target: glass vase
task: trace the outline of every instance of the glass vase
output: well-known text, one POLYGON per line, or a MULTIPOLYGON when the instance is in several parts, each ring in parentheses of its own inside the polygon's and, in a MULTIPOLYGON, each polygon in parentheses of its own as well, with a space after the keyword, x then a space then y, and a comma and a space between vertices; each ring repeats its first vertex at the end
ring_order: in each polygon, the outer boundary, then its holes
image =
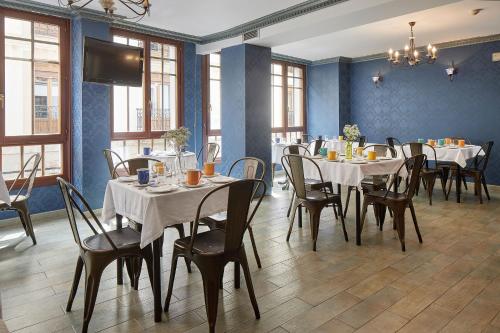
POLYGON ((351 141, 346 141, 345 150, 345 157, 346 159, 351 160, 353 157, 353 142, 351 141))

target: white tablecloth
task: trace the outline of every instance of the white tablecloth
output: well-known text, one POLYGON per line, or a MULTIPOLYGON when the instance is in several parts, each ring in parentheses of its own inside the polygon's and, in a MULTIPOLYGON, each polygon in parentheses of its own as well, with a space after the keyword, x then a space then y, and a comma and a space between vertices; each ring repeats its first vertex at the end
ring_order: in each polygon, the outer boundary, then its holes
POLYGON ((2 174, 0 171, 0 201, 7 203, 9 206, 11 203, 10 196, 8 190, 2 174))
MULTIPOLYGON (((167 226, 194 221, 198 204, 205 195, 216 186, 209 183, 205 186, 193 189, 180 188, 176 191, 164 194, 150 194, 144 189, 135 187, 130 183, 126 183, 115 180, 110 180, 107 185, 104 200, 102 215, 103 220, 108 223, 114 220, 116 213, 142 224, 141 241, 141 247, 148 245, 156 239, 163 235, 164 229, 167 226)), ((222 190, 206 201, 203 208, 201 217, 204 217, 227 210, 227 190, 222 190)), ((174 178, 168 178, 167 182, 175 182, 174 178)))
MULTIPOLYGON (((176 156, 174 154, 166 152, 158 152, 154 151, 151 155, 146 156, 144 155, 140 155, 137 157, 145 157, 150 158, 157 159, 163 162, 169 169, 173 169, 176 156)), ((192 152, 184 152, 181 159, 182 167, 185 169, 196 169, 197 165, 196 154, 192 152)))
MULTIPOLYGON (((435 148, 436 154, 436 160, 444 162, 452 162, 456 163, 462 167, 465 167, 468 159, 474 158, 481 148, 480 146, 470 145, 463 148, 437 147, 435 148)), ((434 160, 434 154, 431 148, 424 145, 423 149, 423 153, 428 156, 428 160, 434 160)), ((404 151, 406 156, 410 156, 410 146, 404 146, 404 151)))
MULTIPOLYGON (((389 160, 382 160, 378 162, 369 162, 365 164, 355 164, 343 160, 339 162, 332 162, 322 159, 314 160, 319 165, 324 181, 330 181, 335 184, 339 184, 347 186, 353 186, 361 190, 361 181, 368 176, 395 174, 404 162, 404 160, 400 158, 389 160)), ((320 179, 316 168, 310 161, 304 161, 304 172, 305 178, 320 179)), ((407 174, 406 168, 403 167, 399 175, 404 178, 406 178, 407 174)))
MULTIPOLYGON (((283 155, 283 149, 288 146, 293 145, 295 145, 295 143, 285 143, 281 142, 279 143, 272 143, 272 163, 278 164, 281 165, 281 159, 283 155)), ((302 146, 306 147, 309 145, 307 144, 302 144, 302 146)))

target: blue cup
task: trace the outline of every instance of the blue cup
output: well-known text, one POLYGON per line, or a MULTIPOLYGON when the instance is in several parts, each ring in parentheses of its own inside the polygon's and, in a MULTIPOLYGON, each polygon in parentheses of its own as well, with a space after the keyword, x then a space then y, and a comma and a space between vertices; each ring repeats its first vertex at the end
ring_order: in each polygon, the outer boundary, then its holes
POLYGON ((279 144, 281 139, 280 137, 276 137, 275 139, 275 143, 279 144))
POLYGON ((141 169, 137 169, 138 180, 139 184, 148 184, 149 182, 150 175, 149 174, 149 169, 147 168, 139 168, 141 169))
POLYGON ((439 147, 440 146, 444 146, 445 144, 445 139, 439 139, 438 142, 439 147))
POLYGON ((319 150, 319 154, 324 157, 326 157, 327 153, 327 151, 328 151, 326 147, 321 147, 319 150))
POLYGON ((425 139, 420 138, 416 140, 418 141, 416 142, 421 143, 425 143, 425 139))
POLYGON ((143 155, 145 156, 149 156, 151 153, 151 148, 149 147, 144 147, 143 150, 143 155))

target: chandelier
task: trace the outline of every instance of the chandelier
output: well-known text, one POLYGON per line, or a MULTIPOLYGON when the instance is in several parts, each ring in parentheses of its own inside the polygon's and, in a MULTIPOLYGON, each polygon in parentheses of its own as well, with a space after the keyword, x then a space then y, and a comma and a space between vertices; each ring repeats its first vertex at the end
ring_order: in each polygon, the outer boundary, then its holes
MULTIPOLYGON (((116 10, 115 2, 118 2, 122 4, 126 7, 132 12, 131 16, 125 16, 126 19, 136 19, 141 20, 147 13, 149 16, 151 5, 150 0, 98 0, 101 6, 107 16, 113 17, 116 10)), ((74 10, 81 10, 95 0, 58 0, 60 6, 73 9, 74 10)))
MULTIPOLYGON (((409 46, 407 43, 404 48, 404 52, 402 58, 399 51, 393 51, 392 48, 388 50, 388 60, 391 64, 398 65, 408 65, 412 67, 417 65, 423 60, 418 49, 416 48, 415 43, 415 38, 413 32, 413 28, 417 22, 409 22, 410 28, 409 46)), ((430 64, 434 63, 437 58, 437 48, 429 43, 427 49, 427 53, 425 56, 425 61, 430 64)))

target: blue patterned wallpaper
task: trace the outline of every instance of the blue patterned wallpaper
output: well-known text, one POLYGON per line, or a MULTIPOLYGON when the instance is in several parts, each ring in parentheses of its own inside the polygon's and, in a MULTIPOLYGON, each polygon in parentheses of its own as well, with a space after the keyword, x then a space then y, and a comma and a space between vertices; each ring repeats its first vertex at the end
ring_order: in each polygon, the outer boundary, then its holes
POLYGON ((447 136, 461 136, 469 138, 473 143, 480 144, 489 140, 495 141, 487 177, 489 183, 500 185, 500 132, 498 128, 500 121, 500 62, 492 63, 491 56, 493 52, 500 52, 500 42, 486 43, 440 50, 437 63, 430 65, 423 64, 413 69, 392 68, 385 59, 351 64, 351 120, 359 125, 362 131, 370 142, 383 142, 387 136, 397 137, 404 142, 418 138, 441 138, 447 136), (451 83, 444 71, 452 61, 458 69, 458 73, 451 83), (370 78, 380 71, 385 81, 377 89, 370 78))

